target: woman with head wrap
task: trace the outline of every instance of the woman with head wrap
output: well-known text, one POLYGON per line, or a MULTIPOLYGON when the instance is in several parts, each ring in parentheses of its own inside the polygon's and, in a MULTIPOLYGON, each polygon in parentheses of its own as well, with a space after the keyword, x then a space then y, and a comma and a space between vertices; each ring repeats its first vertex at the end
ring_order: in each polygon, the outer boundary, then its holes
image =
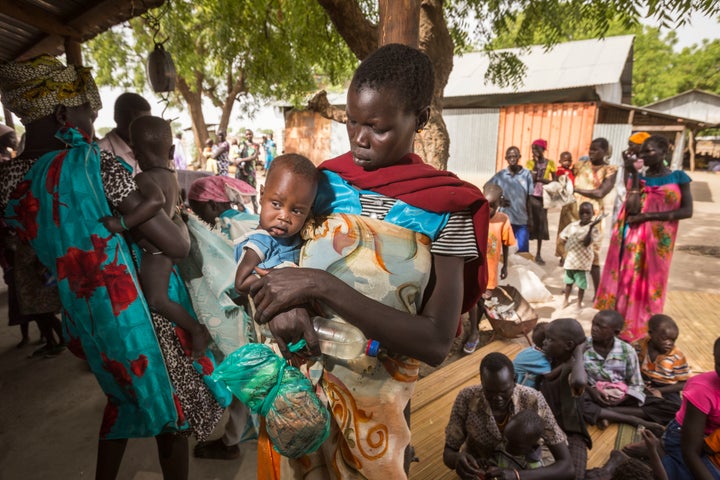
MULTIPOLYGON (((97 89, 87 68, 65 65, 50 56, 44 55, 28 61, 0 65, 0 90, 5 107, 19 116, 26 128, 26 146, 19 158, 0 164, 0 211, 19 237, 34 248, 41 263, 56 277, 63 307, 63 329, 69 348, 87 361, 108 399, 100 431, 96 478, 111 479, 116 477, 128 438, 156 436, 164 478, 184 479, 188 475, 187 441, 184 433, 193 431, 201 440, 211 432, 223 414, 220 404, 230 400, 204 375, 213 371, 213 358, 205 356, 192 364, 185 335, 165 319, 150 312, 139 286, 132 251, 136 246, 120 235, 111 235, 97 219, 117 211, 126 212, 137 205, 135 187, 127 164, 100 150, 92 140, 94 118, 101 105, 97 89)), ((170 288, 173 299, 189 306, 187 294, 175 275, 170 288)), ((162 246, 172 250, 174 245, 162 246)))
MULTIPOLYGON (((227 355, 255 338, 252 321, 243 307, 237 305, 228 295, 227 291, 234 291, 234 281, 235 263, 232 242, 241 238, 247 233, 257 228, 259 217, 245 211, 241 204, 250 201, 250 196, 256 195, 256 189, 245 182, 231 177, 218 175, 205 177, 195 180, 189 188, 188 201, 192 210, 202 222, 198 222, 194 216, 189 216, 188 225, 193 241, 189 257, 180 266, 182 275, 186 282, 202 322, 208 327, 215 342, 222 353, 227 355), (239 209, 232 208, 234 203, 239 209)), ((194 455, 199 458, 236 459, 241 455, 241 442, 255 437, 248 408, 234 397, 228 409, 229 415, 222 437, 211 441, 199 442, 194 448, 194 455)))
POLYGON ((534 188, 532 193, 528 197, 528 227, 530 240, 537 240, 537 247, 535 261, 540 265, 544 265, 545 263, 541 255, 542 240, 549 240, 549 234, 547 216, 547 211, 543 206, 543 189, 544 185, 556 180, 556 167, 554 161, 546 158, 544 155, 547 148, 547 141, 543 139, 537 139, 531 144, 532 152, 532 158, 527 162, 526 167, 531 173, 534 183, 534 188))

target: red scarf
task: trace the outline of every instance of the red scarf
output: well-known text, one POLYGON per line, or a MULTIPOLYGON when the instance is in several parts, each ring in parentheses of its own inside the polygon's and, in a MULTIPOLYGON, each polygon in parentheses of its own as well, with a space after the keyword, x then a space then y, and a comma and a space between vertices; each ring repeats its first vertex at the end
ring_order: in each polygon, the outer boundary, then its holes
POLYGON ((367 171, 355 164, 349 151, 348 153, 322 163, 318 168, 335 172, 352 185, 403 201, 408 204, 435 213, 453 213, 467 209, 471 212, 479 255, 477 259, 465 263, 464 276, 464 297, 462 311, 466 312, 477 303, 487 284, 487 273, 485 257, 487 249, 489 214, 488 204, 478 187, 459 179, 454 173, 438 170, 430 165, 424 163, 420 157, 414 154, 408 154, 395 164, 371 171, 367 171))

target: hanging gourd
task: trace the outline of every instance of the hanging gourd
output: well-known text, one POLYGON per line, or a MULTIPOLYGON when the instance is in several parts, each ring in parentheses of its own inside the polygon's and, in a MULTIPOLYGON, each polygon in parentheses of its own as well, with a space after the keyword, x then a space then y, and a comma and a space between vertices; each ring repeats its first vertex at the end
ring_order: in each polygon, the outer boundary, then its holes
POLYGON ((155 43, 155 48, 148 57, 146 68, 146 73, 151 86, 154 92, 158 93, 165 92, 171 92, 175 90, 176 76, 176 70, 170 53, 165 50, 162 44, 155 43))

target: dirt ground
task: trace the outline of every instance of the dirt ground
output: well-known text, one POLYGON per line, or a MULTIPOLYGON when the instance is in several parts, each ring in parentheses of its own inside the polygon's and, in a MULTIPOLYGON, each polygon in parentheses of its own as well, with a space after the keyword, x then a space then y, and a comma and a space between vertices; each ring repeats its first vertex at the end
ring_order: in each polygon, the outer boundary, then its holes
MULTIPOLYGON (((7 326, 7 296, 4 285, 0 285, 0 407, 0 480, 93 479, 97 437, 105 399, 93 376, 82 362, 66 351, 54 359, 27 358, 37 344, 14 348, 20 339, 19 328, 7 326)), ((719 294, 720 250, 717 245, 720 234, 720 176, 698 171, 693 174, 694 217, 681 222, 669 284, 671 290, 701 291, 719 294)), ((543 243, 542 253, 547 263, 543 268, 543 281, 553 295, 552 301, 533 305, 542 320, 575 315, 587 329, 595 310, 587 306, 579 311, 571 307, 561 309, 562 270, 553 256, 554 244, 553 240, 543 243)), ((255 478, 256 464, 256 445, 249 441, 244 457, 237 461, 190 460, 190 478, 202 480, 250 480, 255 478)), ((123 462, 119 478, 123 480, 161 480, 154 441, 150 439, 130 440, 123 462)), ((446 363, 460 357, 467 328, 456 341, 446 363)), ((555 236, 559 212, 550 210, 551 239, 555 236)), ((487 342, 492 333, 487 322, 482 322, 482 338, 487 342)), ((33 324, 30 329, 33 342, 40 336, 33 324)), ((422 370, 425 375, 433 370, 428 367, 422 370)), ((214 436, 219 436, 222 431, 219 427, 214 436)), ((535 249, 535 242, 531 242, 531 250, 535 249)), ((476 183, 482 185, 482 178, 476 183)))

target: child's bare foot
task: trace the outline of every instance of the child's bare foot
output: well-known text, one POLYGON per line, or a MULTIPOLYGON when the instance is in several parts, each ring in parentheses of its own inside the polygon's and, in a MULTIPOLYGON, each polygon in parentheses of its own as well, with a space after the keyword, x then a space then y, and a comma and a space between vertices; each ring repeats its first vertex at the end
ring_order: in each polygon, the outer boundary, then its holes
POLYGON ((598 420, 596 425, 600 430, 604 430, 608 428, 610 424, 610 423, 607 419, 603 418, 598 420))
POLYGON ((203 356, 211 340, 209 332, 205 326, 200 324, 191 332, 192 342, 192 358, 197 359, 203 356))
POLYGON ((563 309, 569 306, 569 300, 567 299, 566 298, 563 302, 562 307, 563 309))

